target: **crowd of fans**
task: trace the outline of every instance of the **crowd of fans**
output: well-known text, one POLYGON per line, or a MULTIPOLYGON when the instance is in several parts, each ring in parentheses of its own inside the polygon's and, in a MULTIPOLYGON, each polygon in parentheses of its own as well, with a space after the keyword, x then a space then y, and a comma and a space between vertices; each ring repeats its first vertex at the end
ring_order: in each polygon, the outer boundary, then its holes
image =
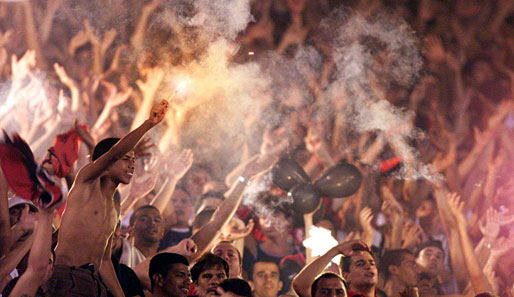
MULTIPOLYGON (((193 62, 204 48, 194 26, 185 27, 171 20, 166 28, 155 21, 185 1, 91 1, 34 0, 28 1, 0 1, 0 125, 5 131, 4 146, 16 132, 29 144, 39 169, 51 176, 48 180, 62 183, 59 193, 43 203, 41 196, 31 201, 16 191, 27 174, 10 170, 4 154, 0 176, 0 296, 303 296, 514 296, 514 137, 514 1, 362 0, 250 0, 253 22, 234 40, 239 46, 230 63, 256 63, 269 68, 269 53, 282 56, 285 70, 300 46, 309 44, 322 54, 320 69, 300 69, 294 79, 271 91, 253 91, 256 108, 245 114, 240 135, 230 138, 202 134, 183 140, 173 100, 166 100, 167 69, 193 62), (411 166, 396 146, 388 142, 396 131, 357 133, 348 122, 344 111, 353 94, 344 92, 328 101, 323 95, 338 70, 333 58, 334 45, 330 36, 319 28, 324 19, 343 9, 370 19, 384 10, 408 22, 417 36, 424 64, 415 84, 372 84, 381 97, 399 109, 413 111, 409 126, 421 133, 408 144, 415 148, 417 161, 430 166, 440 179, 404 179, 398 172, 411 166), (314 212, 303 214, 293 210, 287 193, 269 181, 270 169, 285 154, 299 163, 312 180, 342 160, 357 166, 363 177, 359 191, 347 198, 323 199, 314 212), (81 141, 75 158, 69 163, 72 147, 54 157, 54 149, 47 153, 57 134, 67 131, 81 141), (320 227, 328 231, 339 243, 316 255, 315 247, 306 248, 302 242, 310 236, 326 247, 326 237, 315 238, 320 227), (222 156, 215 151, 228 147, 235 153, 222 156), (266 114, 277 111, 281 117, 271 120, 266 114)), ((183 115, 189 122, 203 118, 183 115)))

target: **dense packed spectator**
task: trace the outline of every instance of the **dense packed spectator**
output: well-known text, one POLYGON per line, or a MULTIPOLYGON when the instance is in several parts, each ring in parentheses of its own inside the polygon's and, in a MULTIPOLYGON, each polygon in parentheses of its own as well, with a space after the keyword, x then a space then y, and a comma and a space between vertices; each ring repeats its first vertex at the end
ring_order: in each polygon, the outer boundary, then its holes
POLYGON ((0 126, 5 132, 0 141, 0 296, 298 296, 302 297, 333 296, 499 296, 514 297, 514 127, 514 0, 433 0, 300 0, 96 1, 28 0, 0 2, 0 126), (359 190, 346 197, 332 197, 315 185, 311 192, 292 184, 286 189, 274 179, 273 166, 285 157, 299 165, 291 179, 314 184, 334 165, 350 163, 363 175, 359 190), (312 200, 299 202, 297 192, 312 200))

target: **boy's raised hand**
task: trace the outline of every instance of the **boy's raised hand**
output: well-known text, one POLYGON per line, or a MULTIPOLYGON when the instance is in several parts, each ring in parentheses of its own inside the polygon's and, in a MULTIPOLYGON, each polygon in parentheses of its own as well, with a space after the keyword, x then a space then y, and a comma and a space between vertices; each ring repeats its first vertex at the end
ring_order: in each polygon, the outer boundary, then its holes
POLYGON ((168 101, 164 100, 163 100, 158 104, 153 106, 152 108, 148 119, 150 123, 154 126, 161 122, 163 120, 168 108, 168 101))

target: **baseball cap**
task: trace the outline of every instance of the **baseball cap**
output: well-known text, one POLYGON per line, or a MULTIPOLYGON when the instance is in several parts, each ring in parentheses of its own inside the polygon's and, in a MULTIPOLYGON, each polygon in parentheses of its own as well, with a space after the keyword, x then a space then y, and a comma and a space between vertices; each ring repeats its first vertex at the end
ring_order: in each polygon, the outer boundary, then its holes
POLYGON ((9 209, 15 206, 23 204, 28 204, 31 210, 36 211, 37 213, 38 209, 37 207, 32 201, 21 198, 17 196, 13 196, 8 199, 8 207, 9 209))

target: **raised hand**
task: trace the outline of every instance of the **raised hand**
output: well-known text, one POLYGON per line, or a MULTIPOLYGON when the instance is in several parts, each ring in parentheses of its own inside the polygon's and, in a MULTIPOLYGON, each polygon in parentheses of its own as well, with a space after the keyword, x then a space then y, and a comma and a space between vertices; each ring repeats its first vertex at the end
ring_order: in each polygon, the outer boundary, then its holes
POLYGON ((76 85, 74 80, 70 77, 69 76, 65 70, 64 67, 60 66, 58 63, 54 63, 54 68, 55 72, 59 78, 62 83, 70 89, 76 85))
POLYGON ((495 261, 499 260, 499 259, 514 247, 514 238, 513 234, 509 234, 511 235, 507 237, 503 237, 499 238, 492 244, 490 257, 495 261))
POLYGON ((426 49, 426 50, 425 54, 429 60, 436 63, 440 63, 445 61, 446 57, 445 49, 444 48, 440 37, 433 35, 429 35, 427 36, 426 36, 424 41, 426 49))
POLYGON ((334 247, 333 249, 337 250, 338 253, 345 256, 350 256, 354 254, 356 249, 357 250, 369 250, 369 248, 364 241, 360 240, 355 240, 351 239, 353 240, 345 241, 343 242, 334 247))
POLYGON ((153 126, 154 126, 161 122, 164 118, 166 114, 168 107, 168 101, 164 100, 163 100, 158 104, 153 106, 150 112, 150 114, 148 118, 148 122, 153 126))
POLYGON ((28 50, 24 55, 19 61, 15 55, 12 55, 11 60, 11 64, 12 78, 13 84, 20 84, 26 76, 30 73, 31 69, 35 66, 36 62, 36 55, 34 50, 28 50))
POLYGON ((176 152, 171 157, 169 156, 166 158, 170 160, 166 167, 166 171, 172 175, 177 180, 182 178, 190 168, 193 164, 194 156, 193 152, 189 149, 183 149, 180 153, 176 152))
POLYGON ((148 69, 144 69, 142 72, 146 77, 146 81, 136 80, 136 84, 143 94, 144 98, 152 98, 162 81, 164 77, 164 72, 161 68, 156 67, 148 69))
POLYGON ((152 141, 152 139, 148 137, 144 137, 144 138, 140 140, 134 149, 135 157, 137 159, 147 156, 151 156, 152 154, 150 151, 150 149, 156 146, 152 141))
POLYGON ((447 195, 447 202, 450 210, 456 219, 458 223, 464 225, 466 224, 466 220, 464 214, 463 215, 464 202, 461 201, 460 196, 456 193, 450 193, 448 194, 447 195))
POLYGON ((421 236, 423 232, 422 228, 419 225, 412 223, 408 224, 405 224, 405 227, 403 232, 402 233, 402 248, 407 248, 416 247, 421 241, 421 236))
POLYGON ((176 245, 165 249, 169 252, 176 253, 181 255, 187 258, 193 257, 196 253, 198 249, 196 243, 191 239, 188 238, 181 241, 176 245))
POLYGON ((367 207, 365 207, 360 211, 359 216, 359 221, 361 226, 363 230, 362 238, 365 243, 370 246, 372 244, 373 238, 373 229, 371 223, 373 219, 373 214, 371 208, 367 207))
POLYGON ((88 36, 85 31, 81 30, 74 36, 72 38, 69 43, 68 48, 68 53, 71 55, 69 56, 74 56, 75 52, 76 49, 82 46, 88 42, 88 36))
POLYGON ((33 231, 35 229, 35 225, 37 221, 37 218, 35 213, 30 212, 30 208, 28 204, 25 204, 20 216, 20 218, 17 224, 19 224, 20 227, 23 232, 24 233, 33 231))
POLYGON ((478 222, 479 224, 479 228, 483 235, 487 238, 492 239, 497 239, 495 238, 499 235, 500 227, 500 217, 498 213, 495 209, 490 208, 486 211, 485 222, 482 220, 478 222))
POLYGON ((392 216, 392 217, 403 216, 403 208, 399 202, 396 199, 390 190, 387 186, 383 186, 381 189, 383 202, 382 206, 382 210, 384 214, 392 216))
POLYGON ((263 137, 263 141, 260 150, 261 155, 266 156, 277 156, 281 154, 287 147, 289 143, 289 140, 285 132, 287 131, 283 127, 273 130, 268 127, 264 132, 263 137))
POLYGON ((367 207, 365 207, 360 211, 359 216, 359 221, 362 228, 366 231, 372 231, 372 227, 371 223, 373 219, 373 214, 371 208, 367 207))
POLYGON ((250 234, 253 229, 254 225, 254 221, 250 220, 246 227, 243 221, 235 217, 233 217, 229 222, 225 228, 220 232, 219 239, 222 241, 230 241, 237 240, 241 238, 244 238, 250 234))

